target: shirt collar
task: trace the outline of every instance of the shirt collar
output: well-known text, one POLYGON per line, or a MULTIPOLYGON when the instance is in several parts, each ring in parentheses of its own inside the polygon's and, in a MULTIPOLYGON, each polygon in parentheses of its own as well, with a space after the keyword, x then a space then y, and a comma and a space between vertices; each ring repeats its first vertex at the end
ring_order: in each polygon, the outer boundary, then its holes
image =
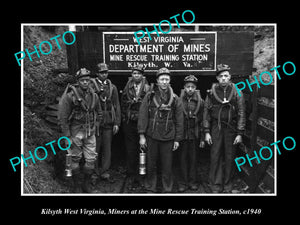
POLYGON ((98 78, 96 78, 98 82, 102 85, 105 84, 106 86, 107 82, 108 84, 107 79, 103 81, 102 81, 98 78))

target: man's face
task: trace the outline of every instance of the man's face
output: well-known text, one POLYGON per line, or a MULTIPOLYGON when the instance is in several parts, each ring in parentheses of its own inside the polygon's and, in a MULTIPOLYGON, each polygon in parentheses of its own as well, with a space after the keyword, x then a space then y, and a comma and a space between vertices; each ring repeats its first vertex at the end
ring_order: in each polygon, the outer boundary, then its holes
POLYGON ((132 72, 132 77, 134 82, 139 83, 142 79, 143 75, 141 71, 135 70, 132 72))
POLYGON ((170 83, 170 76, 168 75, 160 75, 157 79, 157 83, 159 87, 163 90, 166 90, 168 87, 170 83))
POLYGON ((95 74, 97 74, 98 78, 102 81, 106 80, 108 76, 108 71, 100 71, 102 72, 99 71, 95 74))
POLYGON ((81 89, 86 90, 87 90, 90 82, 90 77, 88 76, 84 76, 86 77, 81 77, 78 79, 78 83, 81 89))
POLYGON ((192 96, 194 93, 196 89, 196 85, 195 84, 190 82, 191 83, 186 83, 184 86, 185 92, 190 96, 192 96))
POLYGON ((218 80, 220 85, 223 86, 225 86, 230 82, 231 76, 229 73, 229 71, 222 71, 222 73, 221 71, 217 77, 217 81, 218 80))

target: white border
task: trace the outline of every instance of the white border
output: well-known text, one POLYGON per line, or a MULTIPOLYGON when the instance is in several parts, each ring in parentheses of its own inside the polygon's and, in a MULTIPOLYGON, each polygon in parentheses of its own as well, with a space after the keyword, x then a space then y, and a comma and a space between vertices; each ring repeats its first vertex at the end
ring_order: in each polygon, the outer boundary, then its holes
MULTIPOLYGON (((274 109, 275 116, 274 119, 274 129, 275 127, 274 134, 274 142, 278 141, 277 140, 277 76, 274 75, 273 77, 275 77, 274 96, 274 102, 275 100, 274 109)), ((277 197, 277 151, 275 151, 275 146, 274 149, 275 154, 274 159, 274 192, 277 197)), ((277 24, 274 24, 274 62, 274 67, 278 66, 277 65, 277 24)), ((275 75, 275 70, 274 73, 275 75)))
MULTIPOLYGON (((276 152, 274 159, 274 193, 267 194, 267 193, 262 194, 258 193, 250 193, 228 194, 220 193, 216 194, 208 193, 189 193, 183 194, 179 193, 163 194, 146 194, 116 193, 118 194, 112 193, 82 194, 84 193, 76 194, 71 193, 69 194, 55 193, 51 193, 23 194, 23 171, 24 173, 23 163, 21 163, 21 196, 156 196, 186 196, 184 197, 193 196, 277 196, 277 152, 273 151, 276 152)), ((23 51, 24 41, 24 34, 23 32, 24 26, 67 26, 71 25, 80 26, 138 26, 159 25, 154 23, 93 23, 21 23, 21 51, 23 51)), ((274 26, 274 66, 278 65, 277 64, 277 23, 197 23, 193 24, 180 24, 180 26, 274 26)), ((24 137, 23 133, 24 131, 23 124, 24 126, 23 113, 23 99, 24 95, 23 88, 23 80, 24 72, 23 74, 24 66, 23 61, 21 61, 21 152, 23 155, 24 149, 23 150, 24 137)), ((275 75, 275 103, 274 107, 275 115, 275 130, 274 141, 278 140, 277 139, 277 79, 275 75)))
MULTIPOLYGON (((217 56, 217 32, 215 31, 189 31, 191 32, 183 31, 180 31, 176 32, 170 32, 167 34, 214 34, 215 49, 214 64, 214 69, 210 70, 198 70, 192 69, 178 70, 174 70, 170 69, 171 72, 187 72, 185 71, 194 72, 215 72, 216 70, 216 66, 217 60, 216 62, 217 56)), ((105 64, 105 34, 133 34, 134 32, 135 31, 129 32, 120 32, 116 31, 114 32, 108 31, 110 32, 102 32, 103 38, 102 37, 103 43, 103 60, 105 64)), ((127 70, 111 70, 111 72, 130 72, 131 70, 129 69, 127 70)), ((158 70, 147 70, 147 69, 144 71, 151 72, 155 72, 158 70)))
MULTIPOLYGON (((25 153, 24 152, 24 88, 23 84, 24 80, 24 72, 23 74, 24 68, 24 64, 22 59, 21 64, 21 154, 25 153)), ((21 195, 25 195, 23 192, 24 188, 23 183, 24 185, 23 173, 24 175, 24 166, 22 162, 21 165, 21 195)), ((21 51, 24 51, 24 26, 25 25, 21 24, 21 51)))

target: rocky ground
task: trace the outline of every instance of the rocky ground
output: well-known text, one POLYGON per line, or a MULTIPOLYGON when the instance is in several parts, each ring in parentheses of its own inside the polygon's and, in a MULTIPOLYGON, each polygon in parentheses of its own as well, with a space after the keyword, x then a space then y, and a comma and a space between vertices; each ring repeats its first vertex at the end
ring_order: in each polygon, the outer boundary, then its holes
MULTIPOLYGON (((57 140, 61 135, 57 126, 47 120, 47 110, 57 103, 57 97, 61 95, 67 83, 74 83, 74 77, 64 72, 58 72, 54 69, 67 68, 66 48, 61 39, 58 40, 63 49, 59 49, 54 44, 51 54, 47 55, 41 55, 40 59, 34 58, 31 62, 27 57, 24 61, 24 74, 23 78, 24 100, 23 116, 24 122, 24 156, 28 155, 28 150, 32 150, 39 146, 43 146, 50 141, 57 140)), ((39 161, 35 164, 29 164, 28 167, 24 167, 24 177, 23 181, 24 193, 70 193, 70 183, 63 178, 64 162, 64 154, 61 150, 56 156, 49 154, 46 160, 39 161)), ((273 52, 274 48, 274 30, 270 27, 261 28, 259 27, 236 27, 232 28, 223 26, 215 29, 220 30, 230 30, 234 29, 242 31, 250 30, 255 32, 254 61, 254 66, 257 70, 256 75, 273 67, 274 56, 273 52)), ((94 180, 94 189, 100 193, 144 193, 143 188, 138 187, 134 190, 129 190, 126 175, 124 156, 123 159, 114 160, 110 171, 112 178, 110 181, 106 181, 97 179, 94 180)), ((24 48, 32 49, 33 45, 37 46, 43 41, 48 40, 52 37, 63 34, 67 29, 67 27, 49 27, 27 26, 24 29, 24 48)), ((210 193, 207 183, 209 156, 208 157, 209 150, 207 149, 198 153, 199 162, 198 167, 199 181, 200 185, 198 189, 195 193, 210 193)), ((235 193, 241 193, 247 192, 247 188, 242 181, 237 177, 235 181, 235 193)), ((258 100, 270 105, 274 105, 274 100, 270 99, 260 99, 258 100)), ((267 121, 267 125, 272 125, 270 121, 267 121)), ((194 193, 189 190, 187 193, 194 193)), ((175 185, 175 192, 177 185, 175 185)))
MULTIPOLYGON (((147 191, 144 189, 143 182, 145 178, 144 176, 140 176, 141 183, 139 184, 130 185, 130 181, 126 176, 126 172, 125 161, 120 161, 117 163, 113 164, 109 172, 111 176, 110 179, 106 180, 100 178, 95 174, 92 175, 92 186, 93 194, 128 194, 126 195, 135 194, 147 194, 147 191)), ((198 190, 191 190, 189 189, 184 192, 180 193, 178 191, 178 184, 177 180, 178 172, 178 168, 174 167, 174 187, 172 193, 185 194, 208 194, 212 193, 208 185, 209 153, 208 148, 199 150, 197 155, 198 163, 197 173, 198 173, 198 190)), ((233 194, 244 193, 248 193, 248 187, 237 175, 234 181, 233 194)), ((61 188, 62 193, 72 193, 72 180, 61 177, 55 181, 62 185, 65 188, 61 188)), ((158 194, 161 193, 162 188, 160 180, 161 176, 159 174, 158 179, 158 194)), ((176 158, 178 154, 174 153, 174 162, 175 166, 177 163, 176 158)), ((58 188, 56 185, 53 189, 58 188)), ((47 174, 51 176, 51 173, 47 174)))

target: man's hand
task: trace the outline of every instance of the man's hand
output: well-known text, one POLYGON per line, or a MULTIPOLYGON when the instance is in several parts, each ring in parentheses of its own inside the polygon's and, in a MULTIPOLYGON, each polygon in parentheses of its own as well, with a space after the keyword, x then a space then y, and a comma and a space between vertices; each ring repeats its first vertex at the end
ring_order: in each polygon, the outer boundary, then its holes
POLYGON ((242 142, 242 136, 241 135, 237 135, 233 143, 235 145, 242 142))
POLYGON ((205 136, 205 140, 210 146, 213 142, 212 141, 211 135, 208 133, 206 133, 205 136))
POLYGON ((145 134, 140 134, 140 136, 139 143, 142 148, 145 148, 147 146, 146 139, 144 135, 145 134))
POLYGON ((179 146, 179 142, 175 141, 174 140, 173 150, 172 148, 173 151, 177 150, 177 149, 179 146))
POLYGON ((67 146, 72 145, 73 141, 71 137, 69 136, 65 136, 70 140, 65 139, 63 143, 63 148, 66 148, 67 146))
POLYGON ((205 146, 205 142, 204 141, 200 141, 199 148, 204 148, 205 146))
POLYGON ((113 134, 114 136, 117 132, 118 134, 119 128, 119 126, 118 125, 114 125, 113 128, 113 134))

